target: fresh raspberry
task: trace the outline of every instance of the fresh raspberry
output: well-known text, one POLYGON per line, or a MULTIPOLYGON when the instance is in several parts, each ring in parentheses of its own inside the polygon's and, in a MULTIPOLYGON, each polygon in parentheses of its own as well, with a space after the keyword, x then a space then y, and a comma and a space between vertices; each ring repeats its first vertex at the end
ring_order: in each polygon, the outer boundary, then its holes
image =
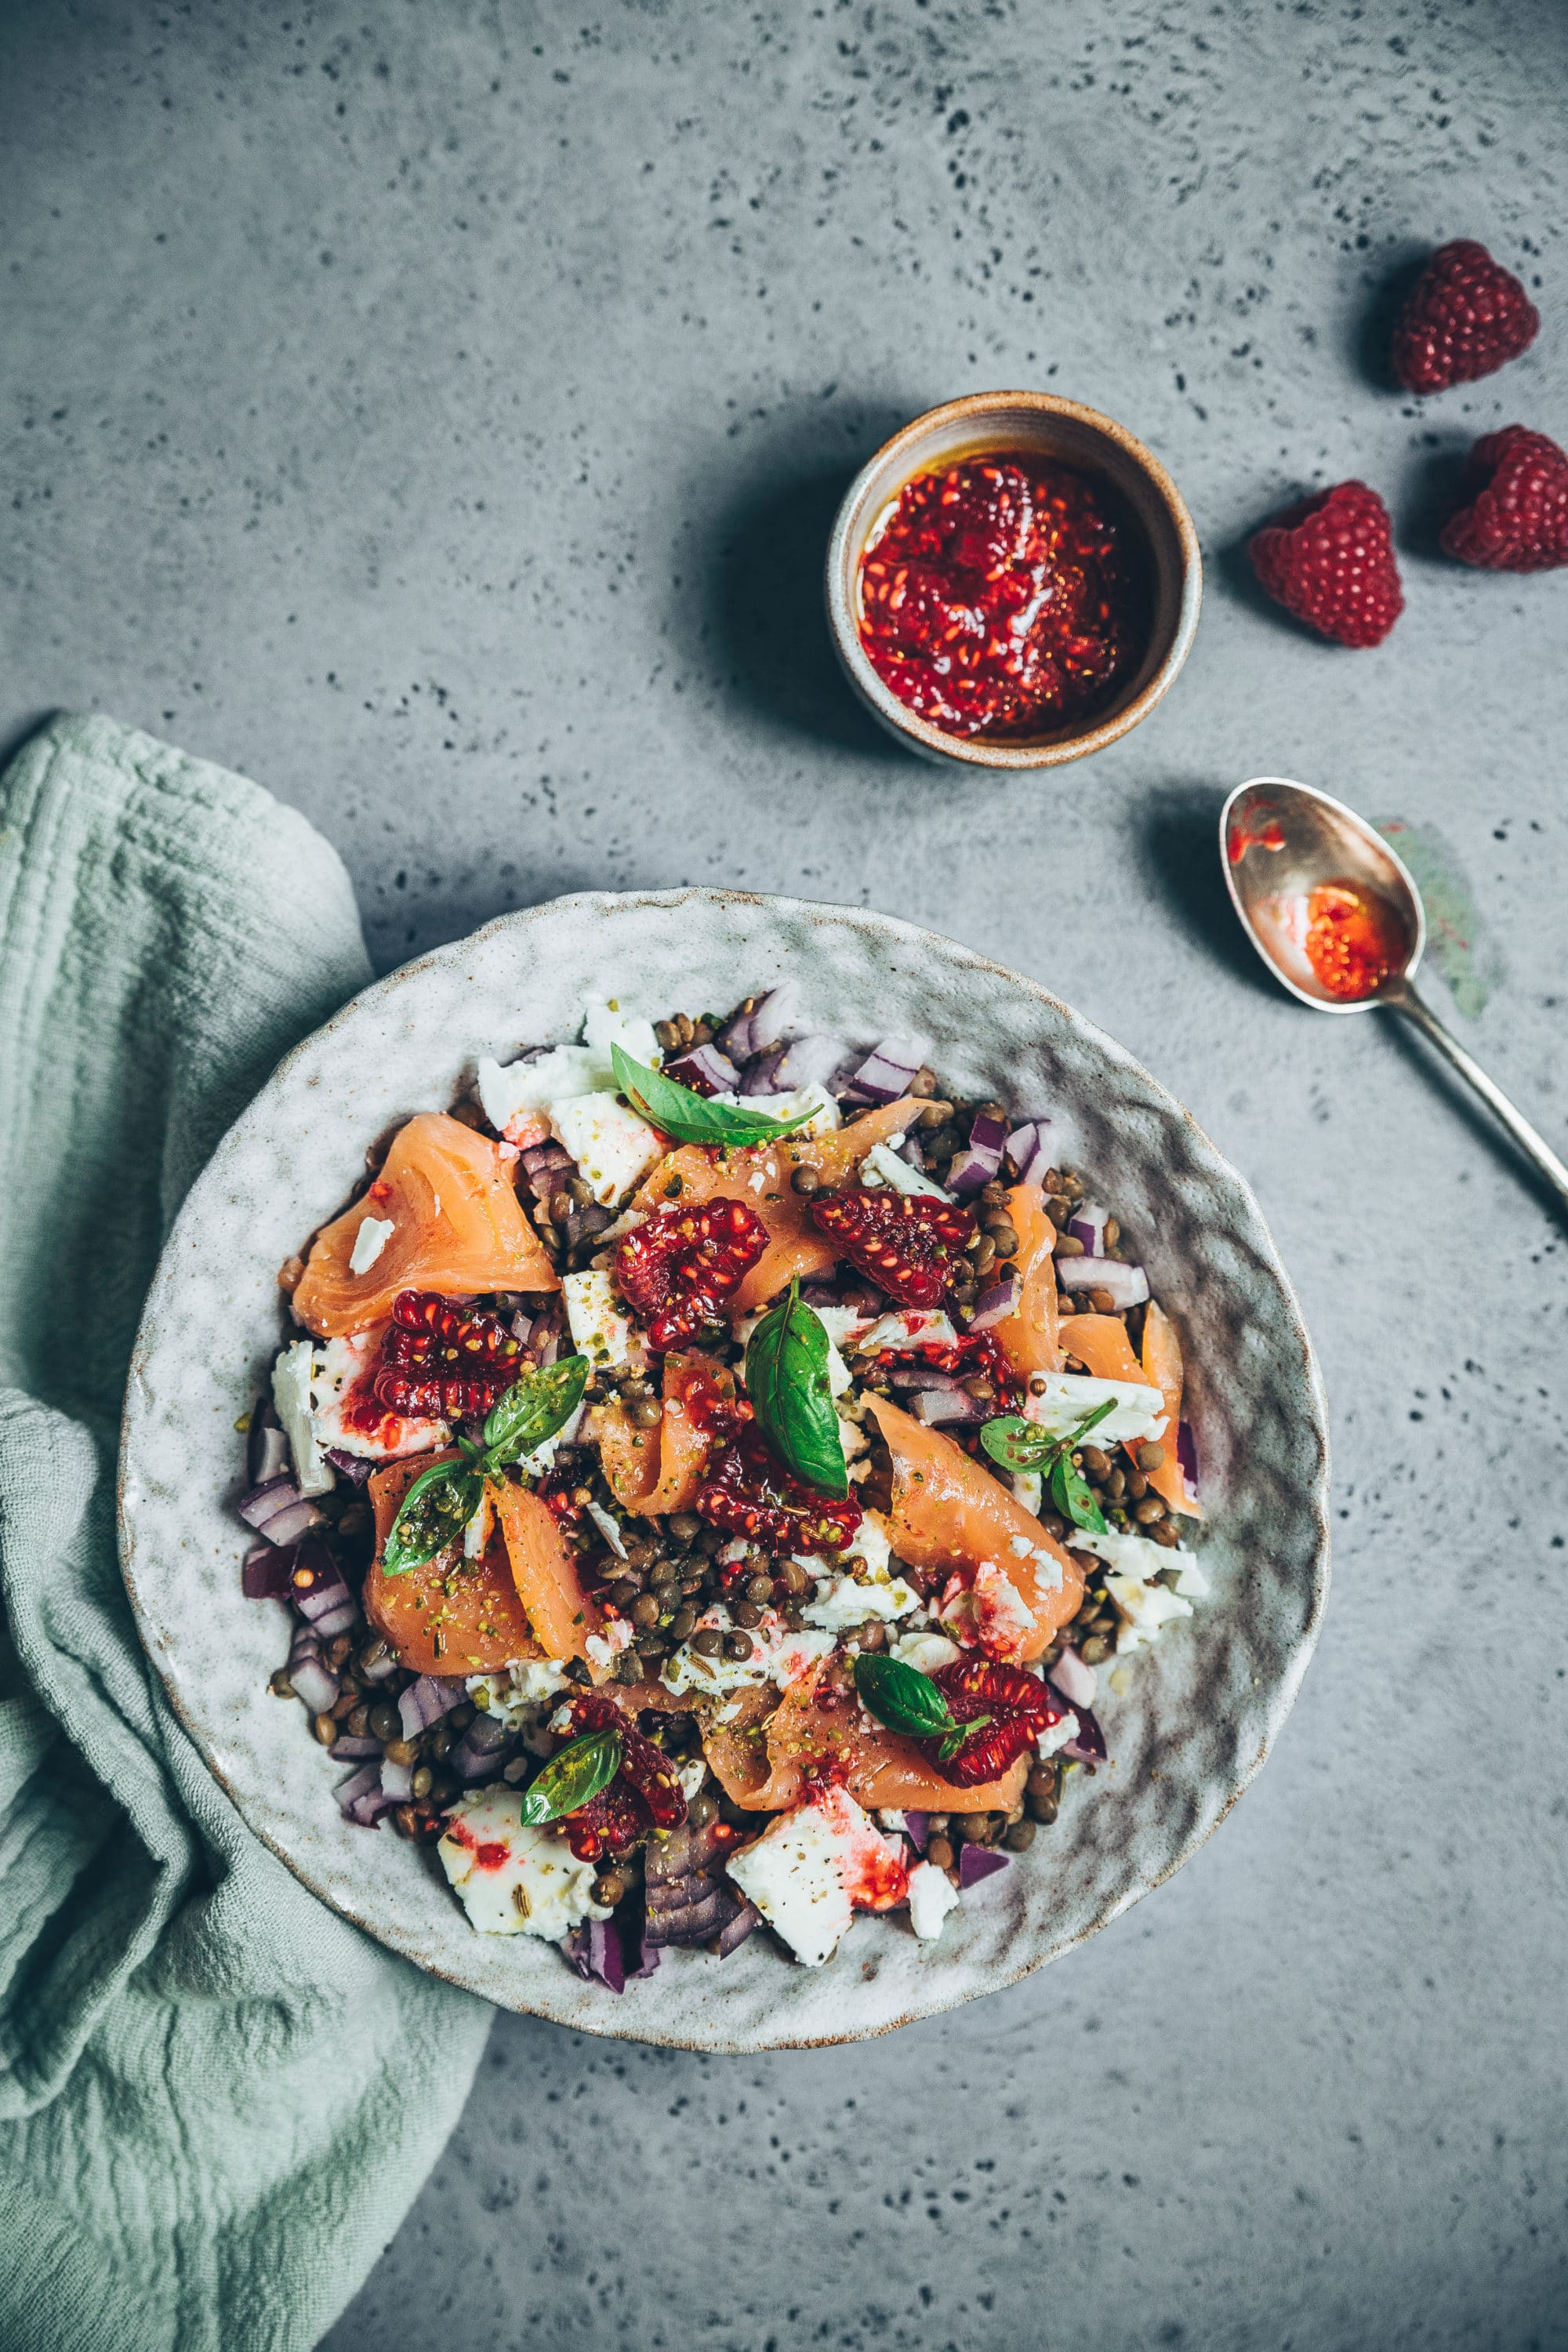
POLYGON ((1443 246, 1432 257, 1403 310, 1394 334, 1392 361, 1397 380, 1408 390, 1424 395, 1489 375, 1528 348, 1539 331, 1540 318, 1520 280, 1496 262, 1483 246, 1473 240, 1458 240, 1443 246))
POLYGON ((720 1457, 697 1496, 695 1509, 710 1524, 759 1544, 778 1554, 817 1553, 847 1546, 864 1517, 861 1505, 852 1494, 840 1501, 824 1497, 773 1463, 757 1435, 749 1433, 720 1457))
POLYGON ((1514 425, 1481 438, 1470 452, 1461 489, 1465 502, 1442 529, 1441 543, 1446 552, 1472 566, 1525 573, 1568 565, 1568 455, 1545 435, 1514 425))
POLYGON ((515 1381, 521 1366, 521 1344, 496 1317, 469 1310, 437 1294, 405 1291, 395 1300, 373 1385, 377 1402, 405 1416, 475 1416, 486 1413, 515 1381))
POLYGON ((1352 480, 1301 500, 1252 537, 1249 551, 1257 575, 1266 591, 1317 632, 1347 646, 1369 647, 1384 641, 1403 609, 1404 600, 1393 549, 1390 518, 1382 499, 1363 483, 1352 480))
POLYGON ((1063 1716, 1065 1707, 1044 1682, 1019 1667, 973 1658, 942 1668, 933 1678, 947 1698, 950 1713, 961 1724, 983 1717, 989 1718, 944 1760, 939 1760, 940 1739, 919 1743, 948 1780, 961 1787, 976 1787, 998 1779, 1017 1758, 1030 1750, 1040 1733, 1063 1716))
POLYGON ((621 1759, 616 1776, 592 1801, 567 1818, 567 1841, 577 1859, 595 1862, 610 1853, 625 1853, 652 1828, 675 1829, 686 1821, 687 1804, 675 1770, 663 1752, 639 1731, 628 1713, 601 1693, 579 1690, 569 1698, 574 1737, 609 1728, 616 1729, 621 1738, 621 1759))
POLYGON ((847 1186, 812 1202, 815 1223, 855 1265, 903 1304, 924 1308, 937 1307, 965 1268, 964 1246, 975 1231, 974 1213, 931 1194, 908 1194, 888 1187, 847 1186))
POLYGON ((650 1346, 659 1352, 679 1348, 720 1317, 724 1304, 767 1247, 768 1231, 759 1217, 740 1200, 717 1196, 700 1207, 661 1206, 618 1244, 614 1272, 620 1292, 645 1326, 650 1346))

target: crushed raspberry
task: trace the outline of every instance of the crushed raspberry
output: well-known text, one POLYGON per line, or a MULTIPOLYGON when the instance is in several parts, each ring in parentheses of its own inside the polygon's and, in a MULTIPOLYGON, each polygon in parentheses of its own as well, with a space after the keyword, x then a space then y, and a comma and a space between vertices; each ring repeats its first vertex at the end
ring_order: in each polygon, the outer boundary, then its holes
POLYGON ((374 1394, 383 1406, 409 1416, 473 1417, 489 1412, 519 1375, 522 1354, 521 1344, 495 1317, 468 1310, 436 1294, 405 1291, 396 1298, 374 1381, 374 1394))
POLYGON ((1253 536, 1248 550, 1260 585, 1295 616, 1320 634, 1346 646, 1363 648, 1379 645, 1391 631, 1405 605, 1394 550, 1390 517, 1383 499, 1365 484, 1352 479, 1298 502, 1253 536))
POLYGON ((964 1247, 976 1230, 973 1212, 929 1194, 905 1194, 889 1187, 875 1188, 851 1185, 812 1202, 815 1223, 855 1265, 901 1303, 917 1307, 937 1307, 965 1268, 964 1247))
POLYGON ((740 1201, 719 1195, 699 1207, 660 1206, 617 1246, 614 1274, 619 1291, 645 1328, 650 1346, 661 1353, 684 1345, 721 1316, 724 1304, 767 1247, 767 1229, 754 1213, 740 1201))
POLYGON ((864 1517, 861 1506, 853 1494, 841 1501, 824 1497, 776 1465, 755 1434, 746 1436, 721 1454, 696 1499, 696 1511, 710 1524, 779 1554, 815 1553, 841 1549, 848 1543, 864 1517))
POLYGON ((963 1788, 979 1786, 998 1779, 1016 1759, 1031 1749, 1039 1734, 1066 1711, 1045 1683, 1017 1666, 970 1658, 942 1669, 933 1677, 947 1699, 951 1715, 961 1724, 989 1717, 947 1759, 938 1761, 941 1741, 934 1738, 919 1743, 947 1780, 963 1788))
POLYGON ((1527 349, 1540 330, 1540 316, 1519 278, 1498 264, 1479 242, 1461 239, 1446 244, 1434 254, 1403 310, 1394 336, 1393 357, 1396 379, 1409 391, 1426 395, 1489 375, 1527 349))
POLYGON ((614 1780, 567 1820, 567 1842, 577 1859, 594 1862, 611 1853, 625 1853, 654 1828, 665 1830, 679 1827, 687 1818, 687 1802, 673 1768, 659 1748, 641 1734, 626 1712, 598 1692, 578 1691, 569 1700, 574 1737, 614 1727, 621 1738, 621 1761, 614 1780))

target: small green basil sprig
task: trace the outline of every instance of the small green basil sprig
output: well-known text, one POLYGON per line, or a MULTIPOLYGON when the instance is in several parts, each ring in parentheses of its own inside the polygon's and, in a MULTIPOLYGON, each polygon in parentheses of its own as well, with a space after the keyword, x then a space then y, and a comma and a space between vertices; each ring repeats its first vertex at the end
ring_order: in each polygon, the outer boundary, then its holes
POLYGON ((611 1058, 617 1087, 645 1118, 677 1142, 736 1147, 775 1139, 800 1129, 814 1114, 808 1109, 784 1120, 713 1101, 634 1060, 618 1044, 612 1044, 611 1058))
POLYGON ((480 1504, 487 1481, 537 1449, 565 1424, 583 1396, 592 1369, 586 1356, 574 1355, 527 1373, 502 1395, 486 1419, 481 1442, 459 1434, 456 1441, 460 1459, 434 1464, 410 1483, 388 1535, 382 1559, 383 1573, 393 1577, 426 1564, 457 1540, 480 1504))
POLYGON ((765 1441, 783 1465, 803 1482, 837 1499, 847 1497, 849 1488, 838 1417, 833 1403, 828 1370, 830 1344, 826 1328, 814 1310, 800 1301, 798 1276, 783 1299, 759 1320, 747 1344, 743 1382, 765 1441))
POLYGON ((1109 1399, 1094 1409, 1067 1436, 1053 1438, 1035 1423, 1016 1415, 999 1416, 986 1423, 980 1433, 982 1445, 994 1460, 1010 1472, 1020 1475, 1039 1474, 1043 1476, 1055 1507, 1072 1526, 1098 1534, 1107 1533, 1105 1517, 1071 1455, 1096 1425, 1114 1410, 1115 1399, 1109 1399))
POLYGON ((861 1653, 855 1657, 854 1675, 858 1694, 867 1709, 889 1729, 913 1738, 940 1740, 939 1761, 946 1762, 970 1736, 990 1723, 993 1717, 987 1713, 958 1722, 952 1716, 946 1696, 933 1679, 908 1664, 880 1653, 861 1653))
POLYGON ((620 1730, 611 1727, 584 1734, 560 1749, 542 1768, 522 1799, 521 1819, 523 1825, 542 1825, 581 1810, 612 1780, 619 1766, 623 1750, 620 1730))

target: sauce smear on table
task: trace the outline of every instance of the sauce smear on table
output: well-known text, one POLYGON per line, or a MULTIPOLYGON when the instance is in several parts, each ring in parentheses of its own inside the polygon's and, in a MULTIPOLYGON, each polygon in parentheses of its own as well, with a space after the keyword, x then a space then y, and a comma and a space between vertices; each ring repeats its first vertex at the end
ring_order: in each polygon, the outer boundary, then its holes
POLYGON ((1133 674, 1147 642, 1149 602, 1146 565, 1135 529, 1108 486, 1051 459, 1023 453, 1000 453, 919 476, 907 483, 861 561, 858 625, 865 652, 889 689, 915 714, 952 735, 1026 738, 1089 717, 1133 674))
POLYGON ((1305 953, 1319 983, 1331 997, 1353 1002, 1373 994, 1406 964, 1410 944, 1405 929, 1394 907, 1376 894, 1346 881, 1330 881, 1314 887, 1306 904, 1305 953))

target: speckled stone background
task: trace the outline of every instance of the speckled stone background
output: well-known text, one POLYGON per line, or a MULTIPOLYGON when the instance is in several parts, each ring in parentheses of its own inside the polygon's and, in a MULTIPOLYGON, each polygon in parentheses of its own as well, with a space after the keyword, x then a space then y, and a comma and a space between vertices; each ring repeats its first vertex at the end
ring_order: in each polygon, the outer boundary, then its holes
POLYGON ((1226 919, 1208 833, 1223 789, 1252 772, 1293 773, 1429 829, 1470 882, 1507 968, 1462 1034, 1563 1143, 1568 578, 1480 578, 1435 556, 1432 520, 1468 439, 1516 418, 1568 440, 1568 285, 1562 137, 1568 15, 1554 0, 1430 5, 649 6, 82 5, 0 10, 5 737, 59 704, 98 705, 262 778, 343 849, 384 965, 511 906, 576 887, 715 880, 885 906, 1035 972, 1121 1039, 1179 1093, 1259 1190, 1323 1355, 1337 1441, 1336 1582, 1324 1643, 1276 1758, 1213 1844, 1169 1886, 1060 1966, 994 2000, 864 2048, 731 2062, 595 2044, 503 2020, 448 2158, 330 2344, 332 2352, 412 2352, 434 2343, 792 2352, 800 2347, 1529 2347, 1568 2344, 1564 2124, 1568 1630, 1561 1388, 1565 1292, 1561 1228, 1415 1051, 1371 1022, 1316 1023, 1258 977, 1226 919), (816 566, 837 491, 888 428, 945 395, 1013 383, 1053 387, 1117 413, 1172 466, 1204 535, 1210 593, 1193 662, 1164 708, 1118 750, 1038 786, 953 782, 882 744, 837 683, 818 615, 816 566), (1398 516, 1409 610, 1380 652, 1345 655, 1300 636, 1250 589, 1238 543, 1288 491, 1354 474, 1382 488, 1398 516), (1410 257, 1451 235, 1479 235, 1534 286, 1548 323, 1531 355, 1486 384, 1417 406, 1378 380, 1379 322, 1410 257))

